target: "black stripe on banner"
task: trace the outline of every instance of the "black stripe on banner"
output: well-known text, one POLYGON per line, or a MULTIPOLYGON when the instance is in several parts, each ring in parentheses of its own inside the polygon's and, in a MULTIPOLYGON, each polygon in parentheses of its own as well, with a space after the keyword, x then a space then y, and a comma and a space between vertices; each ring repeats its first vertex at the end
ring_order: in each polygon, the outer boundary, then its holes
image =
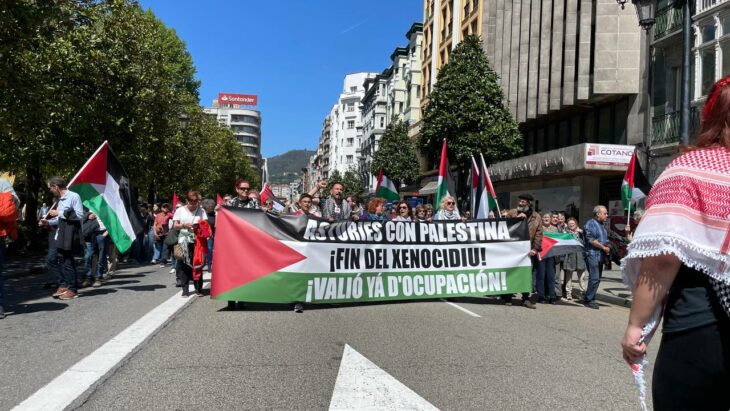
POLYGON ((107 145, 108 152, 107 159, 107 171, 117 183, 119 186, 119 194, 123 202, 126 211, 134 232, 138 235, 144 231, 144 227, 141 221, 141 217, 139 211, 139 207, 136 198, 132 195, 130 181, 129 177, 109 145, 107 145))
POLYGON ((465 222, 443 221, 431 223, 399 222, 388 222, 382 223, 367 221, 344 221, 331 224, 322 219, 300 215, 291 215, 277 216, 253 209, 224 208, 280 241, 289 241, 323 243, 364 244, 394 244, 398 245, 413 244, 419 245, 432 244, 441 244, 445 245, 525 241, 529 241, 527 222, 522 219, 495 219, 473 220, 465 222))

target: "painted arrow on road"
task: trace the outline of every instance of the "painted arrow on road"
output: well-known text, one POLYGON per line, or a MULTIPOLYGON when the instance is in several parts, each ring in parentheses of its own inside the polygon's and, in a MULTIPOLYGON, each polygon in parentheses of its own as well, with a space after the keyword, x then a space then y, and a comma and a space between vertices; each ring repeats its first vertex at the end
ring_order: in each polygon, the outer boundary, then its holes
POLYGON ((345 345, 341 362, 330 404, 329 410, 439 410, 430 403, 348 345, 345 345))

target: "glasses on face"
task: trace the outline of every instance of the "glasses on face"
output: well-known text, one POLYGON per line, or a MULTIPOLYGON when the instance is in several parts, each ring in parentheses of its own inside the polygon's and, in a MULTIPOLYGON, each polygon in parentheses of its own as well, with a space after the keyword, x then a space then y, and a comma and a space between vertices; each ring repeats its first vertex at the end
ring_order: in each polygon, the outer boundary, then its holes
POLYGON ((189 199, 188 197, 187 201, 190 203, 198 203, 200 200, 196 198, 194 199, 189 199))
POLYGON ((407 210, 407 207, 399 207, 400 210, 407 210))
POLYGON ((456 203, 452 201, 448 201, 447 200, 446 205, 453 205, 456 203))
POLYGON ((238 187, 239 190, 243 191, 247 191, 251 188, 249 187, 238 187))

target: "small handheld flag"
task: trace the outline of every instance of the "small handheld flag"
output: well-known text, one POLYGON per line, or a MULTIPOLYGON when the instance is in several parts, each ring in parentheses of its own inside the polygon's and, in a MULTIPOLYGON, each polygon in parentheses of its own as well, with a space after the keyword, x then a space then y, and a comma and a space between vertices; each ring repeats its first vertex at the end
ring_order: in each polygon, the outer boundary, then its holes
POLYGON ((394 183, 384 175, 382 167, 381 169, 380 167, 378 179, 375 192, 375 197, 379 197, 391 201, 396 201, 400 200, 400 197, 394 183))

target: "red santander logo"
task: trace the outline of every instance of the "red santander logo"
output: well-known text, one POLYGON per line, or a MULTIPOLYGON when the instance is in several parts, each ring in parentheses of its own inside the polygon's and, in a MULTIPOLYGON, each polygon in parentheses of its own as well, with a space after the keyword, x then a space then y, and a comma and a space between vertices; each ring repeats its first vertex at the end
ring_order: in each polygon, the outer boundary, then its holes
POLYGON ((218 101, 220 105, 228 104, 235 105, 241 105, 256 106, 258 103, 258 96, 256 95, 241 94, 225 93, 218 93, 218 101))

